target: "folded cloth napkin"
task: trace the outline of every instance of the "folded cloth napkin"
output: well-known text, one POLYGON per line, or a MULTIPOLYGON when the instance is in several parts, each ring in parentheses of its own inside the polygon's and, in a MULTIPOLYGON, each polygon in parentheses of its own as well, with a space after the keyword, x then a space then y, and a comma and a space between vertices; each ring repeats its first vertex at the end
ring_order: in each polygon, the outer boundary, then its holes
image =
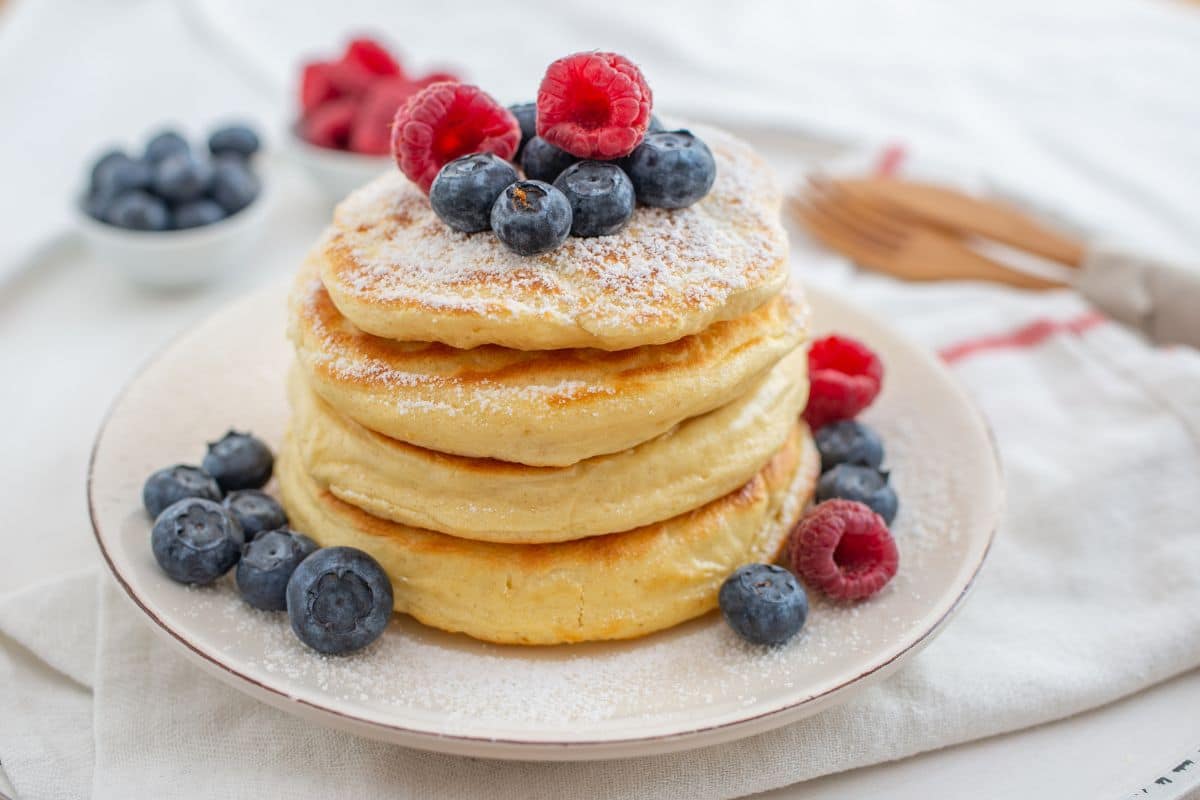
POLYGON ((386 798, 734 797, 1050 720, 1100 705, 1200 664, 1200 541, 1196 536, 1195 508, 1200 482, 1200 354, 1185 348, 1159 349, 1096 314, 1071 292, 1025 293, 974 285, 903 286, 836 266, 806 271, 826 283, 853 282, 855 298, 890 316, 941 352, 973 393, 994 428, 1006 469, 1011 507, 971 600, 945 633, 895 676, 822 715, 744 741, 678 754, 618 762, 520 763, 453 757, 393 747, 318 727, 251 700, 195 669, 152 631, 107 575, 86 572, 0 598, 0 758, 20 797, 170 798, 196 796, 344 796, 386 798))

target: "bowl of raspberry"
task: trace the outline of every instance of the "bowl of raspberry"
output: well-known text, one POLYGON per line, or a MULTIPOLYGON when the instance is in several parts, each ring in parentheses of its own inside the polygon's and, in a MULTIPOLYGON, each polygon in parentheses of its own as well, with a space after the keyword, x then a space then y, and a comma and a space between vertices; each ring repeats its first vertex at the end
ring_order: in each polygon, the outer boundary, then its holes
POLYGON ((394 166, 391 155, 392 122, 398 109, 411 97, 433 83, 458 81, 458 77, 448 72, 438 71, 417 75, 407 72, 393 53, 374 38, 360 37, 350 41, 341 55, 334 60, 312 60, 302 66, 298 93, 299 115, 288 127, 290 148, 294 158, 309 174, 331 202, 337 202, 356 188, 394 166))

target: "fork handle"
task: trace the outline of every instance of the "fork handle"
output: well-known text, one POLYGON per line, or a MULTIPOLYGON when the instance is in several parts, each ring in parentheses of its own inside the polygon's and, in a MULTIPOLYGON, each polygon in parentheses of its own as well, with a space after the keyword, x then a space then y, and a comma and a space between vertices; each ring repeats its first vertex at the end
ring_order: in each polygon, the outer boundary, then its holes
POLYGON ((1191 268, 1134 255, 1120 250, 1096 248, 1087 253, 1073 283, 1083 295, 1108 315, 1143 332, 1158 344, 1183 344, 1200 349, 1200 268, 1191 268))

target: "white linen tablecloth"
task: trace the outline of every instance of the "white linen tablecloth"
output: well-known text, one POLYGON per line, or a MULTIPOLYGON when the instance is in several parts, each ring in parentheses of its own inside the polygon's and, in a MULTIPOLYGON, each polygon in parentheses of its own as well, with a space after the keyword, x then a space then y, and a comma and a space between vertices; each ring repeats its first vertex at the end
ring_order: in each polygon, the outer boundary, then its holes
MULTIPOLYGON (((949 630, 893 679, 816 718, 733 745, 620 763, 513 764, 419 753, 312 728, 215 683, 165 648, 95 566, 80 480, 92 435, 108 402, 135 366, 176 332, 246 288, 293 268, 328 211, 296 174, 279 167, 271 176, 283 190, 258 262, 217 288, 192 296, 147 296, 123 285, 68 242, 0 289, 0 409, 6 418, 0 606, 0 761, 22 798, 318 794, 370 797, 732 797, 1065 716, 1115 699, 1200 664, 1200 542, 1194 513, 1200 496, 1200 356, 1184 348, 1153 348, 1064 292, 1033 295, 978 285, 911 286, 864 274, 797 244, 796 261, 806 279, 837 287, 945 355, 989 417, 1005 461, 1011 508, 975 595, 949 630)), ((345 28, 382 27, 422 64, 451 60, 506 101, 528 98, 545 63, 568 50, 597 46, 623 50, 645 65, 662 107, 735 125, 786 159, 788 138, 819 132, 866 144, 898 138, 920 153, 980 170, 993 184, 1063 214, 1106 240, 1176 258, 1200 255, 1194 209, 1200 207, 1200 105, 1200 18, 1180 6, 1116 0, 1086 3, 828 4, 671 5, 656 11, 631 4, 485 6, 438 20, 439 6, 380 8, 352 2, 306 7, 243 3, 85 3, 80 0, 12 0, 0 23, 0 107, 10 111, 0 163, 7 180, 0 201, 0 270, 66 224, 64 210, 87 155, 111 138, 133 139, 164 118, 200 129, 215 117, 241 113, 266 124, 281 121, 288 102, 279 92, 298 53, 331 49, 345 28)))

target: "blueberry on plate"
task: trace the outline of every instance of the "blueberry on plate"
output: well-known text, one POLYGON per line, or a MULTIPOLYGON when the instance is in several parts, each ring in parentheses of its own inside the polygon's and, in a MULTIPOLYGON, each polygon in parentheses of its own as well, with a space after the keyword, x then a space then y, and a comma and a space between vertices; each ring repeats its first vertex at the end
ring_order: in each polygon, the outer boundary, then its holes
POLYGON ((491 153, 475 153, 452 160, 443 166, 435 178, 430 190, 429 198, 433 210, 451 228, 467 234, 489 229, 492 206, 505 188, 519 180, 516 170, 510 163, 491 153))
POLYGON ((309 537, 284 529, 264 531, 244 545, 235 574, 236 583, 240 594, 249 605, 262 610, 281 611, 287 609, 286 592, 289 579, 296 568, 302 561, 319 548, 309 537))
POLYGON ((202 462, 202 467, 215 478, 219 486, 225 491, 260 488, 268 482, 272 474, 274 461, 273 454, 264 442, 250 434, 230 430, 219 441, 208 444, 208 450, 202 462))
POLYGON ((189 153, 170 155, 159 162, 155 167, 153 188, 158 195, 168 200, 180 203, 200 198, 208 191, 213 182, 214 170, 209 161, 198 159, 189 153))
POLYGON ((594 161, 580 161, 564 170, 554 182, 554 186, 564 193, 572 208, 572 221, 571 234, 578 237, 593 237, 617 233, 626 225, 634 212, 635 198, 632 182, 622 169, 613 163, 594 161))
POLYGON ((876 432, 867 426, 855 420, 850 419, 826 424, 817 431, 814 436, 816 444, 821 456, 821 470, 825 472, 840 464, 848 464, 878 469, 883 461, 884 451, 882 441, 876 432))
POLYGON ((219 162, 214 170, 211 191, 212 198, 224 208, 227 214, 232 215, 250 205, 259 196, 260 184, 256 176, 243 164, 226 159, 219 162))
POLYGON ((754 644, 767 645, 779 645, 788 641, 800 631, 808 616, 808 602, 806 593, 792 573, 782 567, 771 564, 749 564, 739 568, 726 579, 719 591, 719 608, 730 627, 744 639, 754 644))
POLYGON ((146 161, 155 164, 173 155, 186 155, 191 151, 186 139, 176 132, 168 130, 158 133, 149 140, 146 146, 144 156, 146 161))
POLYGON ((257 489, 245 489, 231 492, 223 499, 223 506, 240 522, 247 542, 252 541, 257 534, 286 527, 288 523, 287 515, 280 503, 271 496, 257 489))
POLYGON ((168 230, 171 223, 171 216, 165 201, 144 191, 135 190, 125 192, 115 197, 107 207, 105 221, 115 226, 131 230, 154 231, 168 230))
POLYGON ((208 142, 209 151, 212 155, 233 154, 244 159, 252 156, 260 149, 260 141, 256 132, 247 125, 232 125, 216 129, 210 136, 208 142))
POLYGON ((888 474, 870 467, 847 464, 840 464, 823 474, 818 483, 816 494, 817 502, 838 498, 856 501, 865 504, 882 517, 889 526, 893 522, 898 509, 898 499, 888 480, 888 474))
POLYGON ((511 184, 497 198, 491 210, 491 225, 498 238, 512 251, 527 256, 547 252, 557 248, 565 241, 571 230, 572 214, 570 203, 561 191, 543 181, 527 180, 511 184))
POLYGON ((681 208, 691 205, 706 195, 715 181, 716 165, 709 148, 688 130, 650 133, 623 163, 634 185, 638 201, 645 205, 664 208, 681 208))
POLYGON ((521 140, 513 160, 519 162, 525 147, 528 142, 536 136, 536 104, 532 102, 510 105, 509 109, 517 119, 521 132, 521 140))
POLYGON ((211 475, 199 467, 180 464, 161 469, 151 474, 144 484, 142 494, 143 504, 151 517, 155 518, 168 507, 183 499, 190 498, 199 498, 220 502, 222 494, 219 486, 211 475))
POLYGON ((175 209, 173 220, 175 229, 186 229, 206 226, 220 221, 226 217, 225 210, 215 201, 207 199, 200 199, 182 204, 175 209))
POLYGON ((236 519, 219 504, 210 500, 198 498, 187 498, 172 504, 157 517, 152 530, 151 541, 154 556, 165 573, 175 581, 201 585, 210 583, 226 573, 239 559, 244 541, 243 531, 236 519))
POLYGON ((322 654, 344 654, 363 648, 378 638, 387 626, 393 607, 393 590, 388 577, 378 562, 367 553, 352 547, 332 547, 318 550, 302 561, 292 574, 286 588, 286 604, 291 627, 300 640, 322 654))
POLYGON ((552 183, 562 171, 579 160, 577 157, 552 145, 542 138, 536 136, 524 145, 521 160, 522 169, 528 179, 552 183))

